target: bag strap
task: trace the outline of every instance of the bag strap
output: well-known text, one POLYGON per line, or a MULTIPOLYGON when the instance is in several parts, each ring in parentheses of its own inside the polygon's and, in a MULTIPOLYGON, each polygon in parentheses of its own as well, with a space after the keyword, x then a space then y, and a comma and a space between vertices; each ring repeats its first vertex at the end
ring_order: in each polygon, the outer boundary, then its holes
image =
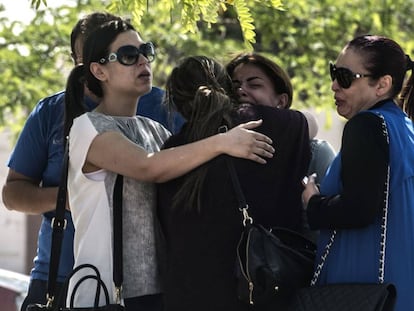
POLYGON ((123 279, 123 235, 122 224, 123 188, 123 175, 118 174, 116 178, 113 195, 113 232, 114 236, 113 257, 113 280, 115 285, 116 291, 116 303, 120 304, 121 300, 121 294, 123 279))
MULTIPOLYGON (((243 226, 246 226, 247 224, 251 224, 253 223, 253 219, 248 213, 248 211, 249 207, 247 203, 240 184, 237 173, 235 169, 234 164, 232 160, 229 156, 225 156, 225 160, 227 164, 232 182, 234 190, 235 191, 238 202, 238 208, 241 213, 242 211, 243 219, 243 226)), ((228 127, 225 125, 219 127, 219 130, 218 128, 219 133, 224 133, 228 131, 228 127)))
MULTIPOLYGON (((387 171, 387 175, 384 188, 384 204, 383 211, 381 228, 380 245, 378 282, 381 284, 384 283, 385 263, 386 242, 387 226, 388 215, 389 193, 390 167, 388 164, 387 171)), ((310 284, 312 286, 316 285, 316 283, 321 273, 323 267, 329 254, 334 241, 337 234, 337 230, 333 230, 332 234, 325 248, 324 252, 321 256, 321 262, 317 266, 310 284)), ((377 113, 377 114, 382 120, 382 128, 388 144, 389 146, 389 139, 388 132, 384 118, 381 114, 377 113)))
POLYGON ((62 166, 61 177, 57 197, 55 212, 55 216, 51 219, 51 227, 53 228, 52 235, 51 250, 49 268, 46 298, 46 306, 51 308, 55 299, 55 290, 61 251, 61 248, 64 231, 66 229, 67 221, 65 218, 66 203, 67 197, 67 178, 68 170, 69 148, 69 141, 68 137, 65 137, 64 157, 62 166))
MULTIPOLYGON (((69 138, 65 137, 65 146, 60 183, 58 191, 56 206, 55 217, 51 220, 51 225, 53 229, 52 234, 51 254, 49 267, 48 286, 46 296, 47 301, 46 306, 51 309, 55 298, 56 280, 61 252, 61 248, 63 237, 63 231, 66 227, 67 221, 65 218, 65 213, 67 197, 67 185, 69 154, 69 138)), ((122 216, 122 202, 123 176, 118 174, 115 182, 113 198, 113 209, 114 213, 113 220, 114 239, 113 258, 114 265, 113 274, 113 278, 116 289, 116 302, 120 304, 123 279, 123 271, 122 216)))

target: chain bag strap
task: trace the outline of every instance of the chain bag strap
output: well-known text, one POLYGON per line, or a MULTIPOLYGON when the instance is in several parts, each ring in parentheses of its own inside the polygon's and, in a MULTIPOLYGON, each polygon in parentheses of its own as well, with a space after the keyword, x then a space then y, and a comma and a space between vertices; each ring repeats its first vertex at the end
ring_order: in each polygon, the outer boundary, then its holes
MULTIPOLYGON (((344 283, 335 283, 316 285, 317 282, 329 254, 338 232, 337 230, 333 230, 322 255, 320 261, 315 270, 309 286, 299 289, 292 298, 291 302, 286 310, 291 311, 393 311, 396 299, 396 288, 393 283, 384 282, 384 271, 387 234, 388 207, 389 199, 390 165, 387 166, 387 174, 384 187, 384 200, 382 213, 381 217, 379 258, 378 281, 365 283, 358 282, 344 283)), ((389 139, 385 121, 382 115, 378 115, 382 120, 383 133, 389 145, 389 139)))
MULTIPOLYGON (((389 196, 389 187, 390 171, 390 167, 388 164, 387 171, 387 176, 384 189, 384 206, 383 210, 381 228, 379 266, 378 281, 381 285, 384 283, 385 259, 386 245, 387 223, 388 212, 389 196)), ((337 230, 333 230, 333 232, 326 246, 323 254, 322 254, 320 263, 317 266, 311 281, 311 286, 316 285, 318 279, 321 273, 323 267, 330 252, 336 236, 337 234, 337 230)), ((388 146, 389 144, 389 138, 387 129, 384 117, 380 114, 376 113, 382 120, 382 129, 386 138, 388 146)))

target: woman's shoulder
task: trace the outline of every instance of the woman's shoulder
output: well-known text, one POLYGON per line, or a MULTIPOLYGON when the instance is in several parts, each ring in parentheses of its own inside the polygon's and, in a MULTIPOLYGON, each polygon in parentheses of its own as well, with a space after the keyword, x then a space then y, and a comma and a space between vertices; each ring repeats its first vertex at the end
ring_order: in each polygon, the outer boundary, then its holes
POLYGON ((78 118, 82 118, 86 120, 83 122, 90 122, 99 133, 101 133, 110 130, 116 130, 117 128, 117 124, 113 116, 103 114, 98 112, 93 111, 91 112, 86 112, 78 118))
POLYGON ((157 136, 160 137, 163 142, 171 136, 171 132, 162 124, 159 122, 147 117, 137 115, 135 118, 137 120, 138 124, 139 130, 142 131, 150 132, 153 136, 157 136))
POLYGON ((366 150, 367 153, 375 149, 376 146, 381 146, 385 151, 388 144, 384 129, 385 124, 381 116, 371 112, 365 111, 354 116, 345 124, 343 132, 342 143, 342 150, 351 150, 352 153, 355 150, 366 150))
POLYGON ((344 131, 355 130, 360 131, 364 131, 377 128, 382 126, 383 121, 380 115, 372 111, 364 111, 357 114, 350 119, 348 121, 345 125, 344 127, 344 131))
POLYGON ((277 120, 280 122, 289 122, 306 123, 306 119, 304 115, 300 112, 296 110, 292 109, 280 109, 268 106, 259 105, 243 104, 238 107, 237 112, 237 116, 241 122, 245 122, 253 120, 261 119, 266 120, 277 120))

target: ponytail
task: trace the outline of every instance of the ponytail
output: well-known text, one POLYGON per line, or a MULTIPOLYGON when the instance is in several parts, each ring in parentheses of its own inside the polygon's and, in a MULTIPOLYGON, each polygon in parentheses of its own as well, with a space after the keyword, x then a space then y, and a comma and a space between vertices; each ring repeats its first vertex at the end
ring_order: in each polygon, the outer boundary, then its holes
POLYGON ((230 98, 223 88, 207 85, 209 86, 200 86, 194 96, 192 103, 192 112, 191 116, 188 120, 188 128, 187 130, 189 142, 193 142, 217 134, 217 130, 220 126, 225 125, 232 127, 230 115, 233 109, 233 104, 230 98))
MULTIPOLYGON (((222 88, 211 86, 200 86, 196 92, 192 104, 193 109, 191 117, 188 121, 186 129, 186 135, 190 143, 217 134, 220 126, 225 125, 230 128, 232 124, 230 116, 233 109, 232 101, 222 88)), ((201 211, 202 193, 203 186, 208 172, 208 164, 202 164, 186 176, 182 186, 173 197, 172 208, 176 208, 181 205, 188 206, 188 210, 193 210, 201 211), (188 189, 192 189, 190 192, 188 189)))
MULTIPOLYGON (((232 85, 231 79, 222 65, 213 59, 203 56, 190 56, 182 60, 178 66, 173 69, 166 83, 166 99, 169 106, 181 113, 187 122, 183 128, 181 134, 188 143, 200 140, 218 133, 218 128, 224 125, 230 128, 233 126, 232 118, 235 106, 229 95, 232 85)), ((182 187, 176 193, 173 199, 172 208, 178 208, 182 205, 188 207, 188 210, 201 211, 201 198, 203 187, 207 174, 208 163, 205 163, 192 171, 185 175, 182 187)))
POLYGON ((66 87, 65 98, 64 128, 64 137, 68 137, 74 119, 86 111, 84 104, 84 64, 80 64, 73 68, 68 78, 66 87))
POLYGON ((414 80, 413 74, 414 68, 414 63, 411 59, 409 55, 406 55, 406 71, 411 71, 411 74, 401 92, 399 98, 402 109, 406 112, 410 119, 414 120, 414 92, 413 94, 414 80))

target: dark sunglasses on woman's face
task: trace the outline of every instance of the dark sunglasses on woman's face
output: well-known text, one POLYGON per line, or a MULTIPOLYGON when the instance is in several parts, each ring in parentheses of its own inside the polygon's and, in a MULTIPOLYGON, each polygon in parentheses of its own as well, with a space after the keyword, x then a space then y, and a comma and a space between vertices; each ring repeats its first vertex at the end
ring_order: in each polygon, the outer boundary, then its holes
POLYGON ((350 87, 355 79, 357 79, 367 77, 372 77, 372 75, 370 74, 365 74, 355 73, 350 70, 346 68, 340 67, 336 67, 336 65, 332 63, 330 63, 330 75, 332 82, 336 79, 338 83, 342 88, 346 89, 350 87))
POLYGON ((117 61, 121 64, 127 66, 131 66, 137 63, 140 55, 142 55, 151 63, 155 58, 155 50, 153 44, 150 42, 147 43, 141 44, 138 49, 136 46, 128 45, 120 47, 117 51, 109 54, 108 57, 99 59, 99 63, 104 64, 108 62, 113 62, 117 61))

